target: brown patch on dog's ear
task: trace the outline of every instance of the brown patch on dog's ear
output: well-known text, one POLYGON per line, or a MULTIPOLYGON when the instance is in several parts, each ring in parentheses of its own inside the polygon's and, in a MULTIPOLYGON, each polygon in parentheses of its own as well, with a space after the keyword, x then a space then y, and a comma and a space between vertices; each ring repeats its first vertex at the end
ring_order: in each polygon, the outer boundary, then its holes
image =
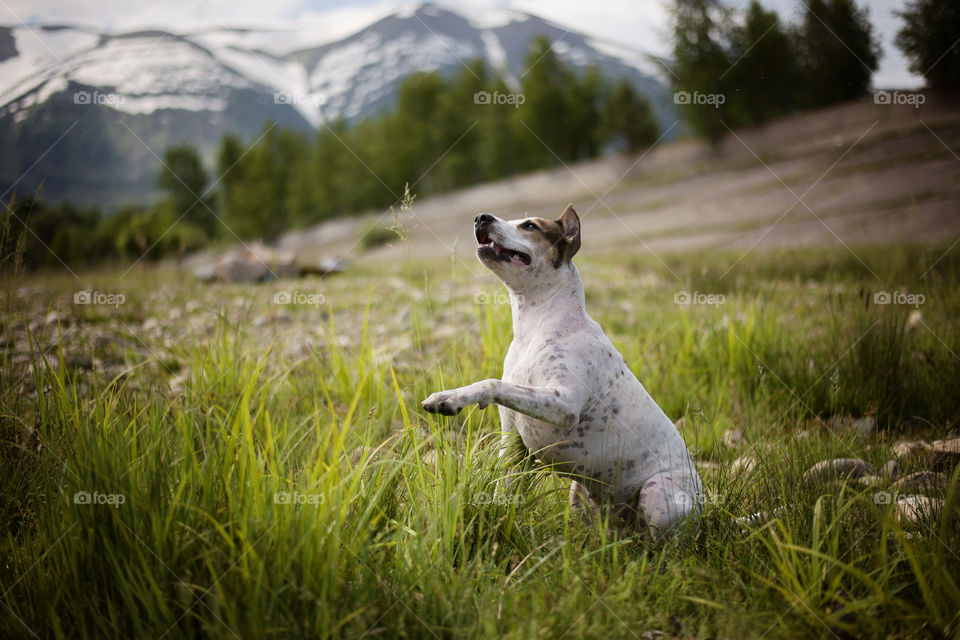
POLYGON ((562 252, 562 262, 570 262, 581 246, 581 240, 580 223, 579 218, 572 205, 568 204, 562 215, 557 221, 561 228, 563 233, 563 239, 564 249, 562 252))

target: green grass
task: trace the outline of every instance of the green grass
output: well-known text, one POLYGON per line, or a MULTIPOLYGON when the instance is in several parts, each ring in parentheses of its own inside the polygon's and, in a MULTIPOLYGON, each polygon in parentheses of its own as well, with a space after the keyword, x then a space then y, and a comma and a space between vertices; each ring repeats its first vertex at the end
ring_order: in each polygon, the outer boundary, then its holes
POLYGON ((954 434, 960 414, 960 329, 960 258, 943 250, 904 248, 856 251, 878 277, 843 249, 751 254, 724 276, 737 254, 580 259, 591 312, 668 415, 685 419, 683 434, 703 470, 709 506, 692 539, 649 544, 570 517, 563 480, 529 462, 520 467, 508 500, 491 500, 497 479, 509 472, 497 462, 498 419, 492 408, 445 420, 422 413, 418 402, 432 391, 498 375, 510 337, 510 318, 501 287, 474 263, 408 261, 391 271, 373 265, 327 279, 248 286, 187 284, 179 274, 147 269, 119 282, 108 272, 85 274, 83 284, 61 275, 16 277, 3 283, 0 404, 0 517, 2 525, 0 636, 7 637, 495 637, 830 637, 956 637, 960 632, 960 569, 956 471, 943 493, 948 509, 909 531, 859 483, 809 487, 799 480, 820 459, 857 455, 880 467, 897 439, 954 434), (923 292, 922 322, 906 328, 912 307, 872 303, 879 290, 923 292), (876 415, 879 431, 867 438, 826 428, 833 415, 876 415), (91 286, 127 295, 121 307, 72 305, 73 291, 91 286), (752 532, 732 525, 729 517, 790 505, 752 532), (672 301, 679 290, 726 296, 719 306, 677 306, 672 301), (323 293, 324 302, 281 305, 271 303, 276 292, 323 293), (727 428, 742 429, 750 445, 733 451, 719 441, 727 428), (80 491, 122 497, 122 505, 75 503, 80 491), (735 475, 729 464, 744 453, 758 458, 755 470, 735 475))

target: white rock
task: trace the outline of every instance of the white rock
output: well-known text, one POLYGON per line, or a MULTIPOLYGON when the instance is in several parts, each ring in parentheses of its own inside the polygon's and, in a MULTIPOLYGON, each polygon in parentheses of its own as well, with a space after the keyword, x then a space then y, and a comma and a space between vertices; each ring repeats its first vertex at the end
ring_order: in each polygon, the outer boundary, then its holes
POLYGON ((742 456, 734 461, 731 466, 731 472, 735 474, 745 473, 749 473, 755 469, 757 464, 756 459, 751 456, 742 456))
POLYGON ((942 500, 930 498, 922 495, 911 495, 907 496, 899 496, 896 501, 895 508, 895 516, 902 526, 916 527, 926 520, 936 516, 942 512, 943 504, 942 500))
POLYGON ((730 448, 738 448, 744 445, 746 441, 742 432, 738 429, 730 429, 725 431, 722 437, 722 441, 724 445, 730 448))
POLYGON ((839 458, 830 460, 824 460, 812 466, 804 475, 804 480, 808 482, 816 482, 842 478, 855 479, 870 475, 876 475, 875 469, 868 463, 858 458, 839 458))

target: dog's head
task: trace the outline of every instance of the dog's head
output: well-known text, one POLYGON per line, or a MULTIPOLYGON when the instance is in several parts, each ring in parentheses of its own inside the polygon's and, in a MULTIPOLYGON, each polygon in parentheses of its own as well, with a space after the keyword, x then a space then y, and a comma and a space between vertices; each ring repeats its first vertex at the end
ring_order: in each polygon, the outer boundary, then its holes
POLYGON ((568 205, 559 219, 555 220, 533 217, 507 221, 486 213, 478 215, 475 220, 475 233, 478 244, 477 255, 480 262, 497 274, 507 285, 516 288, 519 284, 558 271, 569 263, 581 246, 580 221, 572 205, 568 205))

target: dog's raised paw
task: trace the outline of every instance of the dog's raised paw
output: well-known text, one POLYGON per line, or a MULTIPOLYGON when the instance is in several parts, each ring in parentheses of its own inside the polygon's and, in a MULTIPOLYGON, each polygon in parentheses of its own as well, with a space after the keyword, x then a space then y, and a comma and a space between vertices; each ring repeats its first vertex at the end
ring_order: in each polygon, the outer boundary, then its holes
POLYGON ((447 416, 452 416, 458 414, 461 408, 453 405, 449 400, 436 398, 437 393, 430 396, 421 403, 422 408, 428 412, 433 413, 438 413, 447 416))

